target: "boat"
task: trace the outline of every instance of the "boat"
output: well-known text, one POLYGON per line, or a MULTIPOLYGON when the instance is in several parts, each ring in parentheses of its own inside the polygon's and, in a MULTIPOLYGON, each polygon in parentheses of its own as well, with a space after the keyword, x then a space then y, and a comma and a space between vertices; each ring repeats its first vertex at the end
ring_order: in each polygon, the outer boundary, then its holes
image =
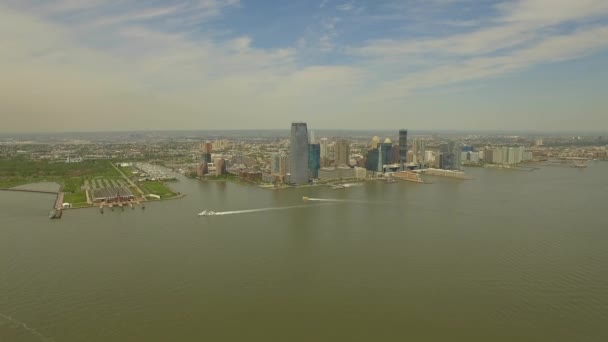
POLYGON ((309 197, 304 196, 303 195, 302 200, 307 201, 309 200, 309 197))
POLYGON ((213 211, 209 210, 205 210, 197 215, 202 216, 213 216, 217 214, 213 211))
POLYGON ((49 219, 53 219, 56 218, 56 211, 55 209, 51 209, 49 213, 49 219))
POLYGON ((385 181, 385 183, 396 183, 396 180, 391 178, 387 178, 385 181))

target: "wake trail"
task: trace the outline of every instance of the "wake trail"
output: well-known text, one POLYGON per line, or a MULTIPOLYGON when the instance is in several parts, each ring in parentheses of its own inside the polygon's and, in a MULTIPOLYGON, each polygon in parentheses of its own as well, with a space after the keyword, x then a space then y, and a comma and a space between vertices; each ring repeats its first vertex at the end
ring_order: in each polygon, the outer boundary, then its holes
POLYGON ((387 202, 369 201, 356 200, 340 199, 332 199, 312 198, 308 198, 305 200, 309 201, 322 202, 326 202, 347 203, 368 204, 391 204, 391 202, 387 202))
POLYGON ((54 342, 54 340, 53 339, 46 336, 36 330, 36 329, 32 328, 25 323, 20 321, 16 319, 11 316, 4 314, 0 312, 0 317, 1 317, 17 326, 21 327, 25 330, 38 337, 41 341, 48 342, 54 342))
POLYGON ((215 216, 222 215, 229 215, 238 214, 251 213, 269 211, 285 210, 301 208, 304 208, 317 207, 322 205, 298 205, 296 206, 277 207, 265 208, 255 209, 243 210, 229 211, 221 212, 217 212, 213 215, 215 216))

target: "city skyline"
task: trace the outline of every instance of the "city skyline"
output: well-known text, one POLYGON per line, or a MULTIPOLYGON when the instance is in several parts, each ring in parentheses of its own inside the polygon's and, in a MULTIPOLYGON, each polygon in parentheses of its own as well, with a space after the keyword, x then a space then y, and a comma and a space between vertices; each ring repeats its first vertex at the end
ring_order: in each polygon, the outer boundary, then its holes
POLYGON ((354 129, 389 129, 392 122, 406 122, 409 129, 589 131, 608 126, 608 101, 603 94, 608 78, 608 3, 601 0, 495 0, 479 3, 470 0, 398 1, 376 2, 359 0, 276 3, 241 0, 181 0, 162 2, 123 1, 115 4, 94 0, 78 2, 62 0, 44 2, 9 0, 0 5, 0 38, 6 51, 0 58, 0 112, 4 121, 0 132, 150 130, 282 128, 284 122, 305 121, 314 127, 354 129))

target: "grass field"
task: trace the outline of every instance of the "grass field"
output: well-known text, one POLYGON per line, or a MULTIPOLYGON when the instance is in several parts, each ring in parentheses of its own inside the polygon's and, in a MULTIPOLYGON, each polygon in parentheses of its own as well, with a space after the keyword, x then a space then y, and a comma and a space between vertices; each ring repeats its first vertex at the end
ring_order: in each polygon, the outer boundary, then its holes
POLYGON ((12 159, 0 159, 0 188, 6 188, 14 186, 44 181, 53 181, 64 185, 64 191, 75 193, 80 192, 86 178, 101 177, 117 179, 121 177, 108 160, 89 160, 78 163, 71 163, 44 161, 30 160, 19 158, 12 159))
POLYGON ((86 203, 87 201, 86 195, 85 191, 76 191, 78 192, 70 193, 65 193, 64 198, 64 202, 69 203, 86 203))
POLYGON ((140 187, 145 193, 150 194, 154 194, 158 195, 162 198, 170 198, 176 196, 176 193, 175 193, 161 182, 157 181, 151 181, 147 182, 140 183, 140 187))

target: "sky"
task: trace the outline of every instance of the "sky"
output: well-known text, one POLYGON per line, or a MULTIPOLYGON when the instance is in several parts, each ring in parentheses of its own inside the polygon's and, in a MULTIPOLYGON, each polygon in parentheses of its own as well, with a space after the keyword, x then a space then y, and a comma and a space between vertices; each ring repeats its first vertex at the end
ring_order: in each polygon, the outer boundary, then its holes
POLYGON ((216 129, 288 129, 292 121, 305 121, 312 129, 390 129, 395 128, 453 130, 608 131, 608 0, 325 0, 311 1, 223 0, 3 0, 0 4, 0 132, 216 129))

